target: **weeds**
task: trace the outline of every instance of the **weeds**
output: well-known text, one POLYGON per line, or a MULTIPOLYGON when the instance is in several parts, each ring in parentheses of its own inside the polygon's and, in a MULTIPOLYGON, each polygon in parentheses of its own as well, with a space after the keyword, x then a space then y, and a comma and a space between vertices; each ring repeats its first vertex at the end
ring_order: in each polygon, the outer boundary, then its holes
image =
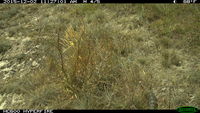
POLYGON ((9 40, 4 39, 0 39, 0 54, 3 54, 7 51, 12 47, 10 42, 9 41, 9 40))
POLYGON ((176 54, 177 53, 167 50, 165 50, 162 54, 163 58, 162 63, 163 66, 168 68, 172 65, 179 66, 181 66, 181 62, 179 58, 176 54))
MULTIPOLYGON (((22 78, 12 78, 7 81, 4 86, 1 85, 0 94, 11 93, 23 94, 25 101, 23 108, 52 109, 159 109, 172 107, 171 109, 183 104, 188 104, 189 96, 181 96, 175 99, 175 95, 180 94, 178 88, 169 94, 171 86, 166 81, 174 80, 176 85, 180 82, 177 75, 182 74, 187 75, 191 70, 190 65, 193 65, 193 60, 181 62, 186 59, 195 59, 198 55, 191 52, 186 52, 193 49, 193 52, 197 52, 199 48, 199 43, 198 35, 199 27, 191 24, 197 20, 198 15, 188 15, 188 11, 192 11, 192 13, 196 13, 199 7, 195 5, 196 11, 190 6, 187 7, 178 5, 168 6, 170 5, 134 5, 123 4, 119 5, 83 5, 65 6, 63 5, 34 7, 34 5, 27 11, 43 9, 39 15, 41 16, 38 25, 32 21, 31 26, 36 29, 33 34, 38 34, 38 37, 47 36, 44 39, 40 38, 34 39, 34 43, 40 43, 43 47, 43 51, 47 57, 38 71, 22 78), (54 15, 59 17, 50 16, 59 9, 59 14, 54 15), (52 11, 51 13, 45 10, 45 7, 52 11), (41 17, 44 12, 47 17, 41 17), (191 22, 186 23, 189 19, 191 22), (170 102, 166 101, 170 98, 170 102), (178 68, 171 68, 174 66, 178 68)), ((191 83, 192 87, 199 85, 198 76, 198 71, 193 73, 185 80, 183 85, 185 90, 190 89, 184 85, 191 83)), ((195 98, 198 99, 198 92, 194 91, 195 98)), ((5 53, 9 48, 0 50, 5 53)), ((193 101, 198 105, 199 101, 193 101)), ((4 44, 2 47, 6 47, 4 44)))

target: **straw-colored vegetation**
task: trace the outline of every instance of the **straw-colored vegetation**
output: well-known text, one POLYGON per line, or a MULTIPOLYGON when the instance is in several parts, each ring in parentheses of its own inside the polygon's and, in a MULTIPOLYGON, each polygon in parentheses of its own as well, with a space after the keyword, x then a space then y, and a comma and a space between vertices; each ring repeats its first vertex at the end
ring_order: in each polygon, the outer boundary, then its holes
MULTIPOLYGON (((200 5, 177 5, 159 4, 155 5, 151 4, 117 4, 85 5, 81 4, 75 5, 57 5, 0 5, 1 12, 0 19, 1 27, 5 28, 10 25, 14 26, 7 29, 10 36, 17 36, 19 32, 27 36, 32 37, 35 43, 42 43, 47 58, 40 68, 35 72, 23 77, 13 77, 5 81, 0 79, 0 93, 5 94, 14 93, 22 95, 24 101, 17 105, 13 106, 7 105, 6 108, 41 109, 174 109, 178 107, 187 105, 200 107, 200 16, 200 5), (35 21, 29 21, 30 18, 39 18, 35 21), (49 38, 40 39, 45 36, 49 38)), ((4 52, 10 47, 4 43, 0 42, 0 47, 4 45, 0 52, 4 52)))

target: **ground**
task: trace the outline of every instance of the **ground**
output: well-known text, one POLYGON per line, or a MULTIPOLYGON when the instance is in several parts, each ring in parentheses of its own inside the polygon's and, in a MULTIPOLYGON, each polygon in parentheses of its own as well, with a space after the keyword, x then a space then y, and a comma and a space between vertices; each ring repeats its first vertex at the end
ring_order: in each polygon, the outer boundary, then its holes
POLYGON ((101 109, 174 109, 180 106, 191 106, 200 107, 200 43, 200 13, 200 6, 184 4, 179 5, 159 4, 101 4, 97 5, 91 4, 65 4, 39 5, 28 4, 24 5, 0 5, 0 69, 0 109, 101 109))

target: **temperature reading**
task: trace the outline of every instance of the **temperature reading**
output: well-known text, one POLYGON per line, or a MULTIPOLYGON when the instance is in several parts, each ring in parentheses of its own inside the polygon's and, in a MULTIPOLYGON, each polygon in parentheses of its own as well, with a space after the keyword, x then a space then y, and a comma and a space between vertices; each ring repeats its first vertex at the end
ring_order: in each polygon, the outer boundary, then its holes
POLYGON ((95 0, 94 3, 100 3, 100 0, 95 0))
POLYGON ((194 3, 198 0, 183 0, 183 3, 194 3))

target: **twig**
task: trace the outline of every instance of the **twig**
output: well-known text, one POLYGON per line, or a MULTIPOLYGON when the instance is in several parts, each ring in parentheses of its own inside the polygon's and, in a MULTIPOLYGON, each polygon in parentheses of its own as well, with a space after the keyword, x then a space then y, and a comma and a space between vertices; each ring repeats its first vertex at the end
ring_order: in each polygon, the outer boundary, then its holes
POLYGON ((57 48, 60 55, 61 61, 61 65, 62 71, 64 74, 66 78, 67 76, 67 75, 64 68, 64 63, 62 51, 62 47, 60 45, 60 33, 58 32, 62 29, 59 29, 57 32, 57 37, 58 35, 57 40, 57 48))

